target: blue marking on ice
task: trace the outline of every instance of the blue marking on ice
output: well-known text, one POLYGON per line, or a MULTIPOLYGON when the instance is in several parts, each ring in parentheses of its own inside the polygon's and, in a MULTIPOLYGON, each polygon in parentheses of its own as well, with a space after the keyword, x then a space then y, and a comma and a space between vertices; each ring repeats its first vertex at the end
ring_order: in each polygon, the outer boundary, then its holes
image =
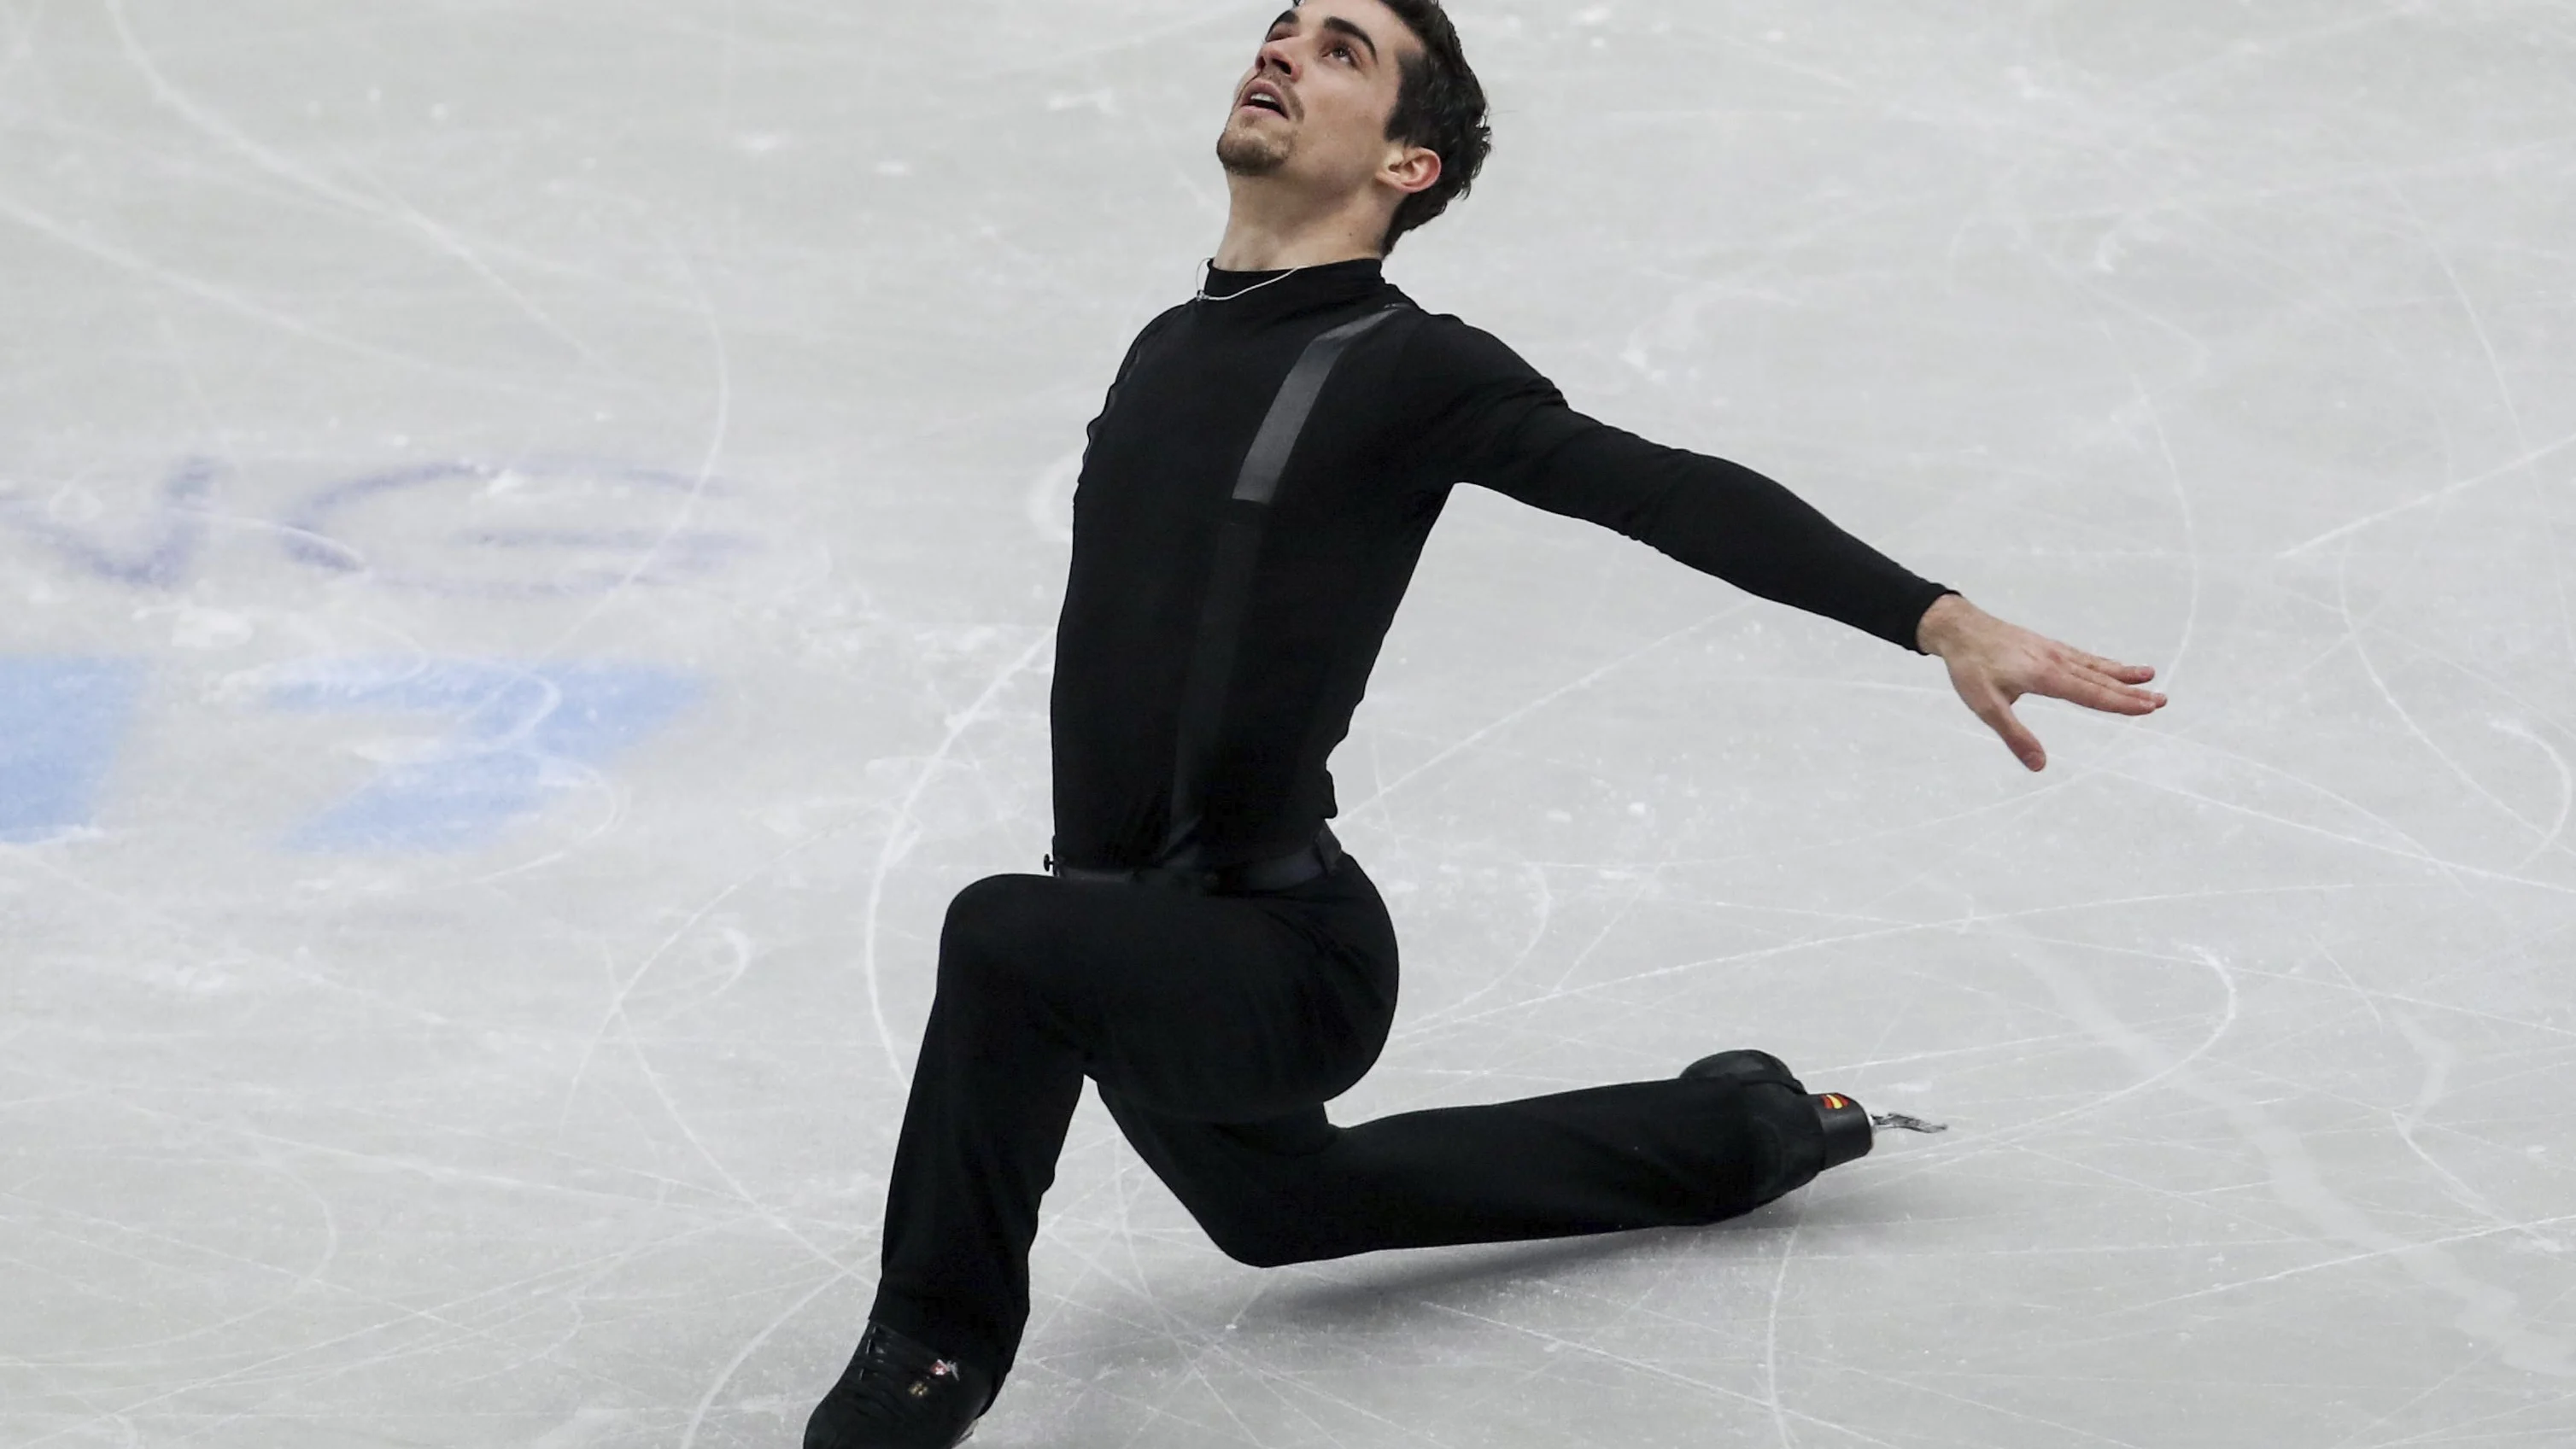
POLYGON ((596 781, 599 766, 668 721, 699 692, 694 679, 664 669, 626 664, 394 659, 350 659, 312 663, 272 690, 270 702, 285 709, 453 714, 458 720, 449 733, 389 763, 384 772, 345 800, 290 832, 289 847, 312 852, 465 851, 489 843, 514 821, 545 808, 562 791, 596 781))
POLYGON ((66 656, 0 657, 0 842, 25 843, 49 839, 90 824, 95 795, 125 734, 139 690, 142 666, 129 660, 66 656))

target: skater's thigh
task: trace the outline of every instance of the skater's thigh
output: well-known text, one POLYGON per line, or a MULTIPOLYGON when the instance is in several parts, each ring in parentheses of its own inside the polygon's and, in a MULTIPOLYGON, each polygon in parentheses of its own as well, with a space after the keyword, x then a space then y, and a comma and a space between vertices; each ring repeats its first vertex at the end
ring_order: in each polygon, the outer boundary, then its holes
POLYGON ((1309 1105, 1267 1117, 1230 1122, 1196 1120, 1154 1111, 1108 1085, 1098 1088, 1102 1103, 1133 1148, 1168 1186, 1204 1221, 1212 1216, 1228 1216, 1237 1205, 1274 1202, 1283 1189, 1314 1172, 1314 1157, 1333 1145, 1339 1134, 1321 1105, 1309 1105))
POLYGON ((1348 1087, 1375 1060, 1392 1014, 1391 934, 1379 943, 1384 913, 1370 890, 1358 901, 1347 883, 1305 896, 1207 896, 1144 885, 1064 881, 1042 876, 999 876, 971 885, 952 906, 942 945, 943 990, 958 971, 974 972, 1005 993, 1027 993, 1082 1052, 1086 1070, 1105 1086, 1154 1111, 1214 1121, 1262 1119, 1318 1102, 1348 1087))

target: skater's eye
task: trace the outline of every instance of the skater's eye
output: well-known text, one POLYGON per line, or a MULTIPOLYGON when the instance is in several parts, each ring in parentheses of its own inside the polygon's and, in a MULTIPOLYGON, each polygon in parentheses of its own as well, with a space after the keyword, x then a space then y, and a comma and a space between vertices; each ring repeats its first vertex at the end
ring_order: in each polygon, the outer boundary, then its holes
MULTIPOLYGON (((1320 53, 1327 59, 1337 59, 1356 68, 1361 64, 1361 53, 1364 49, 1372 61, 1376 58, 1377 50, 1373 39, 1357 26, 1338 17, 1327 17, 1321 23, 1321 30, 1334 36, 1320 53)), ((1265 45, 1295 36, 1299 31, 1299 22, 1295 10, 1280 14, 1267 33, 1265 45)))

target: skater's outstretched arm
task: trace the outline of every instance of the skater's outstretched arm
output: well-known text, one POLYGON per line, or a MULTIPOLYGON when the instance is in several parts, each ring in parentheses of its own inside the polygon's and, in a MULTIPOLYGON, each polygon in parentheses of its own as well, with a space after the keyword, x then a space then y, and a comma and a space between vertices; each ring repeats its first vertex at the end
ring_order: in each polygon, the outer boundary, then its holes
POLYGON ((1944 660, 1957 693, 2031 771, 2045 768, 2046 751, 2010 708, 2024 695, 2039 694, 2114 714, 2143 715, 2164 707, 2166 697, 2142 687, 2155 677, 2154 669, 2104 659, 1996 618, 1941 585, 1926 581, 1840 528, 1781 484, 1739 464, 1648 441, 1574 411, 1551 383, 1498 340, 1453 318, 1434 317, 1415 333, 1402 371, 1425 391, 1423 442, 1466 479, 1555 513, 1599 523, 1762 597, 1828 617, 1944 660))
POLYGON ((1944 587, 1921 578, 1846 531, 1778 482, 1740 464, 1650 441, 1573 410, 1556 388, 1496 338, 1453 317, 1431 317, 1411 337, 1398 374, 1422 391, 1411 414, 1424 420, 1419 443, 1431 451, 1436 476, 1464 479, 1547 511, 1599 524, 1758 596, 1836 620, 1909 649, 1918 648, 1917 625, 1944 587))

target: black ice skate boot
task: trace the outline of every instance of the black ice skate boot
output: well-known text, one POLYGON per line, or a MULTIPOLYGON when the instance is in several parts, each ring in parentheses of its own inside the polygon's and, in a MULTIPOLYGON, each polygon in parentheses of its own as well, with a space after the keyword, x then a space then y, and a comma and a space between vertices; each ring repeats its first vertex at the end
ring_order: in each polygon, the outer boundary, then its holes
POLYGON ((1683 1078, 1727 1077, 1749 1085, 1777 1085, 1806 1098, 1814 1107, 1823 1133, 1820 1172, 1868 1155, 1873 1143, 1872 1116, 1852 1099, 1837 1093, 1810 1093, 1779 1058, 1764 1052, 1741 1048, 1704 1057, 1682 1070, 1683 1078))
POLYGON ((975 1423, 992 1400, 994 1387, 988 1374, 959 1360, 943 1358, 926 1347, 871 1320, 848 1367, 811 1415, 804 1437, 804 1449, 950 1449, 972 1435, 975 1423))

